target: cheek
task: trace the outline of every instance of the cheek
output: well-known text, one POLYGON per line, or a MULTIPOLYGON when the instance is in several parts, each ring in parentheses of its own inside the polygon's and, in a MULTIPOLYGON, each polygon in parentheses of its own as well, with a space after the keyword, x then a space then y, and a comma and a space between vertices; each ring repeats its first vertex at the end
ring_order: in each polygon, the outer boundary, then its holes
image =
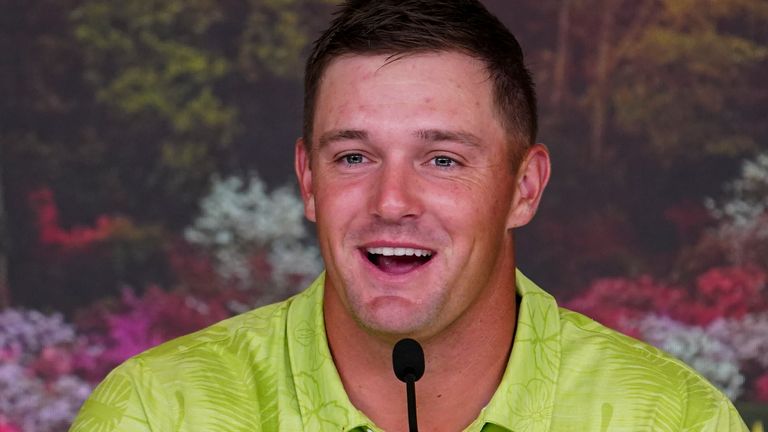
POLYGON ((499 190, 488 190, 464 192, 461 188, 432 201, 434 213, 438 215, 442 228, 448 232, 452 240, 453 246, 451 253, 457 259, 467 259, 473 263, 472 268, 476 265, 484 268, 488 264, 495 261, 494 257, 498 254, 506 234, 506 225, 507 207, 506 196, 499 190))
POLYGON ((463 226, 472 225, 474 231, 482 230, 488 223, 495 220, 498 213, 503 206, 503 197, 499 196, 496 190, 488 190, 488 188, 474 187, 468 187, 464 184, 453 183, 449 184, 441 184, 426 193, 427 200, 431 203, 431 207, 434 212, 441 215, 443 220, 453 226, 463 226))
POLYGON ((366 197, 366 188, 357 185, 344 182, 325 182, 319 184, 315 196, 318 219, 318 224, 322 224, 328 226, 339 226, 347 224, 349 220, 360 214, 364 209, 366 197))

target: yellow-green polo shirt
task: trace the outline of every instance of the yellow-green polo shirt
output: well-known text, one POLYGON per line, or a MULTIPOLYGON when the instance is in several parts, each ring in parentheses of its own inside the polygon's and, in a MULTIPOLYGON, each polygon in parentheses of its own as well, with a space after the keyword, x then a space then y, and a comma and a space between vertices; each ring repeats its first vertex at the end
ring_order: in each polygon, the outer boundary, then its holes
MULTIPOLYGON (((192 334, 168 342, 128 360, 105 379, 85 403, 70 431, 129 431, 141 432, 202 431, 376 431, 380 430, 349 401, 331 357, 325 333, 322 306, 324 273, 305 291, 285 301, 239 315, 192 334)), ((521 298, 516 333, 506 372, 494 396, 466 431, 570 431, 748 431, 729 400, 686 365, 648 345, 618 333, 576 313, 558 307, 554 299, 518 271, 515 289, 521 298)))

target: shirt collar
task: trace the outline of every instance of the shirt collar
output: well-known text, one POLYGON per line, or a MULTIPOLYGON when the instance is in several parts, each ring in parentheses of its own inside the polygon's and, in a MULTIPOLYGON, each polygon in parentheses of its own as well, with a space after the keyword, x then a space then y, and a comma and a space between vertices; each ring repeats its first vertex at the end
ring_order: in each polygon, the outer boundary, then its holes
POLYGON ((549 430, 553 409, 561 355, 561 339, 558 307, 554 298, 531 281, 518 270, 516 274, 516 289, 521 301, 517 316, 516 334, 507 367, 499 387, 477 421, 481 425, 489 423, 514 431, 549 430))
POLYGON ((322 310, 323 288, 325 277, 324 271, 307 289, 292 299, 292 303, 289 308, 287 326, 287 343, 296 396, 305 430, 340 431, 349 431, 359 428, 373 427, 371 421, 351 403, 345 391, 337 370, 333 362, 327 341, 322 310))
MULTIPOLYGON (((548 430, 550 426, 560 362, 561 350, 559 313, 555 299, 532 282, 518 270, 516 274, 516 290, 521 299, 514 342, 502 381, 491 400, 468 430, 476 430, 488 423, 513 431, 548 430)), ((350 402, 334 364, 328 347, 322 310, 323 287, 325 278, 324 272, 303 292, 293 299, 288 313, 287 342, 297 398, 304 424, 308 430, 350 431, 358 428, 375 429, 372 422, 350 402)))

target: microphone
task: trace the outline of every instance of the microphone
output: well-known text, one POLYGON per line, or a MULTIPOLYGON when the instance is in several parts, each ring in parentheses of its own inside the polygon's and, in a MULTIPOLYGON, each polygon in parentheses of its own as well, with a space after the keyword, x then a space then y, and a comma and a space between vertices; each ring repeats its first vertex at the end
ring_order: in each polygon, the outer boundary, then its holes
POLYGON ((418 342, 409 338, 398 341, 394 346, 392 355, 394 372, 397 378, 406 383, 409 432, 418 432, 416 412, 415 382, 420 379, 423 375, 425 367, 424 356, 422 348, 418 342))

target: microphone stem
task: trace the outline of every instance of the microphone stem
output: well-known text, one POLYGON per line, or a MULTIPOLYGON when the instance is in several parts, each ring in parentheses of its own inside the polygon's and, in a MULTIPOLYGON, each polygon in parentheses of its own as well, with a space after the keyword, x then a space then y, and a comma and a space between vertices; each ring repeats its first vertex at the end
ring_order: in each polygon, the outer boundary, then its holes
POLYGON ((409 376, 406 382, 407 402, 408 414, 409 432, 418 432, 416 412, 415 382, 412 376, 409 376))

